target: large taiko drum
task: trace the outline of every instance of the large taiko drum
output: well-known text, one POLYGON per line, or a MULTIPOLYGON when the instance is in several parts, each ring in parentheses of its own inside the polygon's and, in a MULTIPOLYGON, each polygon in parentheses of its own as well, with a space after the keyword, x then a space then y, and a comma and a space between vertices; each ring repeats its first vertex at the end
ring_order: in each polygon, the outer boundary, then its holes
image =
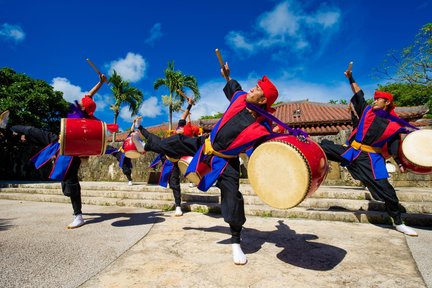
MULTIPOLYGON (((198 167, 196 172, 189 173, 186 177, 190 182, 196 184, 194 185, 198 185, 204 175, 205 176, 209 171, 210 173, 211 169, 206 163, 202 162, 198 164, 198 167)), ((184 175, 185 174, 187 169, 193 158, 192 156, 184 156, 179 159, 178 164, 180 172, 184 175)))
POLYGON ((139 152, 136 147, 136 145, 133 140, 133 138, 129 136, 129 137, 126 138, 123 143, 122 148, 124 152, 126 157, 131 158, 138 158, 144 154, 146 153, 144 152, 139 152))
POLYGON ((428 174, 432 173, 432 150, 431 146, 432 140, 432 129, 424 129, 422 130, 417 130, 408 134, 402 141, 401 145, 399 147, 399 151, 398 155, 401 162, 404 166, 406 168, 412 172, 418 174, 428 174))
POLYGON ((300 138, 285 135, 265 142, 258 146, 251 155, 247 168, 249 181, 253 189, 262 201, 275 208, 284 209, 295 207, 299 204, 307 197, 313 194, 325 178, 328 171, 328 162, 325 154, 321 147, 309 138, 300 138))
POLYGON ((59 140, 60 144, 60 155, 77 156, 86 156, 101 155, 105 154, 106 146, 107 142, 106 133, 107 130, 106 123, 98 120, 85 119, 79 118, 61 118, 61 125, 59 140))

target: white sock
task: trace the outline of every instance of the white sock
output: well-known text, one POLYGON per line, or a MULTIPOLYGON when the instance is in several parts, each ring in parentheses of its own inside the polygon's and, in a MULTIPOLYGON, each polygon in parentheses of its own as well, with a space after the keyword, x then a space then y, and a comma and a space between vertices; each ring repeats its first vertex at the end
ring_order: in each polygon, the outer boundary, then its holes
POLYGON ((245 254, 243 252, 239 243, 233 243, 232 246, 233 260, 236 265, 245 265, 247 262, 247 258, 245 254))

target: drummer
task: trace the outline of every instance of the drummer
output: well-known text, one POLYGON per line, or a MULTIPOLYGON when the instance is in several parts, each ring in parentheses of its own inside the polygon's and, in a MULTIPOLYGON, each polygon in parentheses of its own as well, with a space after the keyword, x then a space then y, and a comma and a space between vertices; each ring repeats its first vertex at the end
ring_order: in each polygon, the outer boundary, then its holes
MULTIPOLYGON (((78 176, 78 171, 82 160, 88 159, 88 157, 65 156, 59 155, 57 147, 59 138, 56 134, 31 126, 16 125, 9 128, 14 134, 23 135, 26 141, 34 145, 47 146, 31 158, 37 169, 41 167, 49 161, 52 157, 57 159, 50 174, 50 179, 61 180, 61 185, 62 191, 65 196, 70 197, 73 210, 73 221, 66 227, 69 229, 77 228, 85 224, 82 213, 81 189, 78 176)), ((92 98, 106 80, 105 75, 101 74, 99 76, 100 80, 90 91, 88 95, 84 96, 79 105, 74 106, 73 113, 68 115, 73 118, 78 118, 79 114, 83 118, 94 118, 93 113, 97 107, 92 98)), ((7 123, 2 124, 6 127, 7 123)))
MULTIPOLYGON (((181 134, 188 137, 199 137, 199 127, 192 125, 190 118, 190 111, 194 102, 192 98, 188 98, 188 105, 178 122, 178 126, 175 132, 177 134, 181 134), (189 118, 189 120, 186 124, 186 118, 189 118)), ((171 189, 172 189, 176 207, 175 210, 175 216, 182 216, 183 212, 181 206, 181 197, 180 174, 180 170, 177 162, 175 162, 169 178, 169 184, 171 189)))
MULTIPOLYGON (((173 192, 176 209, 175 207, 175 216, 182 216, 183 212, 181 206, 181 195, 180 174, 180 170, 178 165, 179 155, 171 157, 167 160, 163 152, 165 149, 172 150, 168 145, 163 149, 159 148, 165 146, 160 137, 149 132, 144 128, 141 127, 139 135, 138 133, 133 136, 144 135, 147 141, 152 141, 153 151, 159 153, 159 154, 149 167, 154 169, 159 163, 163 163, 161 175, 159 183, 162 186, 166 187, 168 183, 173 192)), ((171 137, 175 135, 179 135, 180 139, 184 138, 181 135, 188 137, 197 137, 199 132, 199 127, 192 125, 190 122, 186 123, 186 119, 190 115, 190 111, 194 102, 194 99, 188 97, 188 105, 178 122, 178 126, 171 137)), ((144 150, 145 142, 134 139, 137 147, 142 146, 139 148, 144 150)), ((185 151, 191 156, 194 154, 194 150, 189 150, 189 152, 185 151)), ((139 123, 142 117, 138 117, 133 121, 139 123)))
MULTIPOLYGON (((231 78, 228 63, 221 72, 227 82, 224 91, 227 98, 231 103, 207 139, 203 136, 193 138, 176 135, 162 140, 163 145, 153 142, 150 137, 145 145, 145 151, 155 151, 155 149, 163 149, 163 154, 176 157, 187 156, 191 149, 196 153, 189 167, 187 173, 193 170, 197 161, 203 161, 211 165, 211 171, 202 178, 197 188, 203 191, 208 190, 217 179, 217 186, 221 191, 221 211, 225 221, 230 224, 233 262, 238 265, 243 265, 247 263, 247 258, 240 247, 242 226, 246 221, 243 196, 239 190, 240 166, 238 155, 254 145, 258 141, 271 134, 271 127, 266 120, 247 107, 247 103, 258 105, 270 113, 274 112, 272 105, 278 97, 278 90, 270 80, 265 76, 248 92, 243 91, 239 83, 231 78), (201 155, 205 147, 207 154, 201 155)), ((140 126, 140 130, 146 139, 148 132, 140 126)))
POLYGON ((404 127, 394 111, 393 95, 387 92, 379 91, 375 91, 373 104, 370 107, 364 99, 364 93, 354 79, 350 69, 345 72, 345 75, 348 79, 354 94, 351 99, 351 104, 357 115, 361 116, 348 141, 347 146, 338 145, 328 140, 323 140, 320 144, 327 156, 329 160, 338 162, 347 167, 348 170, 354 179, 360 180, 369 190, 373 198, 380 201, 384 201, 387 212, 393 220, 396 230, 410 236, 417 236, 416 231, 404 224, 401 218, 401 211, 399 207, 399 201, 397 196, 395 190, 388 180, 389 175, 386 169, 386 163, 383 153, 389 152, 399 166, 400 172, 406 172, 398 158, 397 153, 400 142, 399 134, 408 131, 404 127))

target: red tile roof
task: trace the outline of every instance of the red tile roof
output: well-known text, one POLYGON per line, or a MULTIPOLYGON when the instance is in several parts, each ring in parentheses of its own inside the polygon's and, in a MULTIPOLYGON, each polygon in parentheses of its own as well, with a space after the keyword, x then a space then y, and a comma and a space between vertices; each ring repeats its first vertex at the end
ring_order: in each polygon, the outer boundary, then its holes
MULTIPOLYGON (((329 135, 336 134, 342 130, 352 129, 350 113, 347 111, 348 105, 313 102, 305 100, 301 101, 297 101, 282 103, 273 107, 277 110, 273 115, 291 127, 296 128, 301 128, 311 135, 329 135)), ((431 126, 430 121, 424 120, 416 122, 428 112, 427 106, 414 106, 412 107, 396 107, 396 113, 405 120, 409 121, 416 126, 431 126)), ((194 125, 201 126, 206 133, 212 129, 219 119, 206 119, 204 120, 192 121, 194 125)), ((168 130, 168 123, 163 123, 159 125, 147 128, 152 133, 168 130)), ((123 141, 127 133, 124 135, 117 135, 117 141, 123 141)))

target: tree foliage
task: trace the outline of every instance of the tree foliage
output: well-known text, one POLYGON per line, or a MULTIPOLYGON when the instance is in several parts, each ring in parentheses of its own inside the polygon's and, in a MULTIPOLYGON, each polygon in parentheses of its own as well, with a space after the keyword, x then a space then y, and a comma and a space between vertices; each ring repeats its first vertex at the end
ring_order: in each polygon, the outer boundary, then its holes
POLYGON ((332 104, 346 104, 344 105, 348 104, 348 101, 345 99, 341 99, 339 100, 329 100, 329 103, 332 104))
POLYGON ((132 116, 137 114, 140 106, 144 100, 143 94, 140 90, 135 87, 131 86, 128 81, 124 81, 120 75, 114 70, 114 74, 110 76, 109 80, 112 84, 111 89, 115 100, 114 104, 109 107, 114 113, 114 121, 115 125, 122 105, 128 105, 130 111, 132 116))
POLYGON ((52 86, 41 80, 35 80, 24 74, 18 73, 10 68, 5 67, 0 69, 0 113, 5 110, 11 111, 9 123, 13 125, 15 124, 35 126, 55 133, 59 133, 60 127, 60 119, 66 116, 69 110, 70 104, 63 99, 63 93, 58 91, 54 91, 52 86))
POLYGON ((432 86, 428 86, 420 84, 398 83, 393 83, 385 85, 379 85, 379 90, 388 92, 393 94, 394 98, 394 101, 397 106, 412 106, 427 105, 429 109, 428 118, 431 118, 432 114, 432 86))
POLYGON ((200 118, 201 120, 210 119, 220 119, 222 117, 223 113, 222 112, 218 112, 212 115, 201 116, 200 118))
POLYGON ((167 88, 170 94, 162 97, 164 105, 169 106, 169 130, 172 130, 172 113, 180 110, 181 106, 185 103, 185 98, 180 95, 178 91, 185 92, 185 88, 189 88, 193 93, 195 102, 199 101, 200 95, 197 81, 195 77, 191 75, 184 75, 180 70, 174 71, 174 61, 170 61, 172 62, 168 62, 168 67, 164 70, 164 74, 165 78, 157 79, 154 83, 154 89, 156 90, 163 86, 167 88))
POLYGON ((432 86, 431 78, 432 80, 432 23, 428 23, 422 27, 414 39, 414 43, 411 45, 399 51, 394 50, 388 53, 386 58, 380 67, 375 69, 375 76, 379 79, 389 80, 394 82, 398 82, 424 85, 429 87, 432 86))

